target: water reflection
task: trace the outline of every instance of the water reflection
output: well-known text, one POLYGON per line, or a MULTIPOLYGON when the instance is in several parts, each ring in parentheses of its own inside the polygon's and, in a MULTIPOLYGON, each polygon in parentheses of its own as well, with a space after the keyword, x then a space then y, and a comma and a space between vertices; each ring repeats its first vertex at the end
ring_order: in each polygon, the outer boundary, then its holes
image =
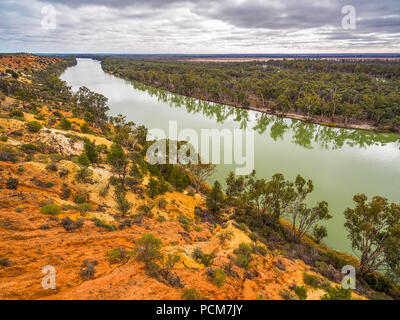
POLYGON ((340 149, 344 146, 366 148, 374 145, 381 146, 391 143, 396 143, 400 144, 400 135, 393 133, 376 133, 369 131, 339 128, 318 125, 297 120, 279 117, 263 113, 200 100, 175 94, 136 82, 132 82, 133 88, 143 91, 174 108, 180 108, 184 107, 188 113, 195 114, 200 114, 221 124, 228 120, 232 120, 240 124, 240 129, 251 128, 261 135, 268 135, 275 141, 282 140, 287 137, 295 144, 307 149, 312 149, 315 145, 327 149, 340 149))

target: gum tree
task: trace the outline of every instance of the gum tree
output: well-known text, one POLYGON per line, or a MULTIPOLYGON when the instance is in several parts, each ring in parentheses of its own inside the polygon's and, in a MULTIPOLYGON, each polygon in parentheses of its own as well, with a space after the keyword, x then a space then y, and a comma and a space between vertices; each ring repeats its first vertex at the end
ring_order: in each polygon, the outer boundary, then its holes
POLYGON ((344 214, 346 219, 345 226, 349 233, 348 237, 351 241, 353 249, 360 259, 359 271, 362 274, 379 270, 384 270, 392 273, 398 278, 400 274, 399 260, 400 258, 400 205, 393 203, 389 203, 387 199, 379 196, 373 197, 371 201, 367 203, 368 197, 364 194, 357 194, 352 198, 355 203, 355 207, 346 209, 344 214))

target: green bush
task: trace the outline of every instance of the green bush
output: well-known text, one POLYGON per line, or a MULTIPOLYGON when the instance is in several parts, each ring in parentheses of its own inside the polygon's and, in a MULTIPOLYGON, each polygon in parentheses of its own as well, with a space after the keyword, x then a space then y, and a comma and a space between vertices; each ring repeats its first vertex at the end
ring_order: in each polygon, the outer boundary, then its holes
POLYGON ((138 261, 142 261, 148 266, 155 263, 160 260, 162 256, 161 251, 162 241, 150 233, 145 234, 135 242, 135 247, 134 252, 135 256, 138 261))
POLYGON ((111 264, 112 263, 116 263, 122 261, 126 256, 126 249, 123 247, 118 247, 114 249, 108 252, 107 251, 107 256, 111 264))
POLYGON ((83 167, 88 167, 90 164, 89 158, 87 157, 86 153, 82 153, 78 158, 78 164, 82 166, 83 167))
POLYGON ((352 300, 352 290, 350 289, 345 289, 339 286, 337 286, 329 289, 327 294, 323 295, 321 298, 321 300, 352 300))
POLYGON ((268 249, 264 246, 260 245, 256 245, 254 249, 256 249, 253 251, 255 251, 261 255, 264 256, 268 254, 268 249))
POLYGON ((138 207, 138 215, 141 215, 149 218, 153 218, 154 216, 154 214, 152 212, 150 207, 146 205, 142 205, 138 207))
POLYGON ((114 224, 108 224, 99 219, 95 218, 93 220, 96 226, 98 227, 107 229, 109 231, 114 231, 118 230, 118 227, 114 224))
POLYGON ((9 116, 12 118, 20 118, 24 116, 24 114, 21 110, 15 109, 14 109, 10 111, 9 116))
POLYGON ((212 265, 214 260, 213 256, 210 254, 203 254, 201 258, 201 262, 203 265, 207 267, 212 265))
POLYGON ((150 178, 148 185, 148 187, 147 194, 152 198, 154 198, 159 195, 163 194, 168 191, 168 184, 161 180, 157 180, 153 178, 150 178))
POLYGON ((68 120, 64 118, 60 123, 60 128, 63 130, 70 130, 72 126, 71 122, 68 120))
POLYGON ((320 277, 314 275, 308 274, 305 271, 303 274, 303 280, 305 284, 313 288, 319 288, 324 290, 327 291, 329 290, 331 286, 329 281, 320 277))
POLYGON ((253 253, 253 249, 251 245, 246 243, 241 243, 238 248, 234 251, 236 258, 235 263, 239 266, 247 270, 249 269, 250 265, 250 264, 253 259, 251 255, 253 253))
POLYGON ((211 278, 212 283, 219 287, 223 286, 225 283, 227 274, 226 276, 226 274, 222 269, 218 268, 213 271, 213 274, 211 278))
POLYGON ((304 286, 300 286, 296 288, 295 293, 300 300, 306 300, 307 298, 307 290, 304 286))
POLYGON ((184 300, 205 300, 205 298, 194 288, 189 288, 184 290, 183 289, 182 298, 184 300))
POLYGON ((76 209, 83 215, 84 215, 88 212, 93 210, 93 205, 90 203, 80 203, 76 205, 76 209))
POLYGON ((74 202, 78 204, 81 203, 89 203, 89 192, 84 190, 78 190, 74 197, 74 202))
POLYGON ((82 167, 77 173, 75 176, 76 180, 78 181, 82 181, 92 176, 93 175, 93 171, 87 167, 82 167))
POLYGON ((28 122, 26 126, 27 126, 28 131, 33 133, 37 133, 42 127, 41 123, 37 121, 30 121, 32 122, 28 122))
POLYGON ((20 148, 24 153, 29 154, 34 154, 38 152, 38 148, 35 144, 29 143, 28 143, 20 146, 20 148))
POLYGON ((61 208, 58 206, 54 204, 48 204, 41 207, 41 213, 45 214, 56 215, 61 213, 61 208))
POLYGON ((6 136, 1 136, 0 139, 1 142, 7 142, 8 141, 8 137, 6 136))

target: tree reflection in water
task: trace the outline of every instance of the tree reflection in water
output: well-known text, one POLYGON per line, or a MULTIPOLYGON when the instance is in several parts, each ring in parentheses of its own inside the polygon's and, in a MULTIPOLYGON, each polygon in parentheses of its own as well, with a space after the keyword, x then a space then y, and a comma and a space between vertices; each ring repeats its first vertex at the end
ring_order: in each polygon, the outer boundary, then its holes
POLYGON ((184 107, 189 114, 200 114, 221 124, 229 119, 239 123, 241 129, 248 128, 248 124, 252 124, 251 128, 261 135, 268 134, 274 141, 283 140, 285 137, 290 138, 293 143, 307 149, 312 149, 314 144, 326 149, 340 149, 345 146, 365 148, 375 145, 383 146, 389 143, 398 143, 400 146, 400 135, 393 133, 377 133, 370 131, 352 129, 338 128, 314 124, 292 119, 284 118, 260 112, 237 108, 217 103, 210 102, 176 94, 152 87, 136 82, 131 82, 135 89, 147 92, 150 96, 155 97, 160 101, 167 103, 174 108, 180 108, 184 107), (254 120, 250 120, 250 113, 255 114, 254 120))

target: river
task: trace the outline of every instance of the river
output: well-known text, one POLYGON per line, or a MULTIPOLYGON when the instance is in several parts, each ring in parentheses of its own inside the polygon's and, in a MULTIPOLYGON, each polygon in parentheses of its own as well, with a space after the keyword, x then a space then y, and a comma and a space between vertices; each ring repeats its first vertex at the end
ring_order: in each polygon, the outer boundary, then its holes
MULTIPOLYGON (((61 79, 67 82, 75 92, 82 85, 109 98, 110 115, 122 114, 139 125, 145 125, 148 129, 159 128, 168 133, 169 121, 176 121, 178 130, 189 128, 198 132, 202 129, 248 129, 254 131, 254 165, 258 177, 269 178, 276 173, 283 173, 287 179, 293 180, 299 174, 313 181, 314 191, 307 201, 312 204, 322 200, 327 200, 333 219, 326 223, 328 230, 328 237, 324 241, 329 247, 351 253, 351 248, 344 225, 344 209, 353 205, 352 198, 355 193, 364 193, 368 196, 381 195, 393 202, 400 203, 400 136, 395 134, 380 134, 359 130, 326 127, 285 118, 281 118, 254 111, 246 110, 207 102, 181 96, 121 79, 104 72, 99 61, 88 59, 78 59, 77 65, 69 68, 61 75, 61 79)), ((228 173, 236 167, 232 164, 219 164, 213 178, 223 182, 228 173)))

